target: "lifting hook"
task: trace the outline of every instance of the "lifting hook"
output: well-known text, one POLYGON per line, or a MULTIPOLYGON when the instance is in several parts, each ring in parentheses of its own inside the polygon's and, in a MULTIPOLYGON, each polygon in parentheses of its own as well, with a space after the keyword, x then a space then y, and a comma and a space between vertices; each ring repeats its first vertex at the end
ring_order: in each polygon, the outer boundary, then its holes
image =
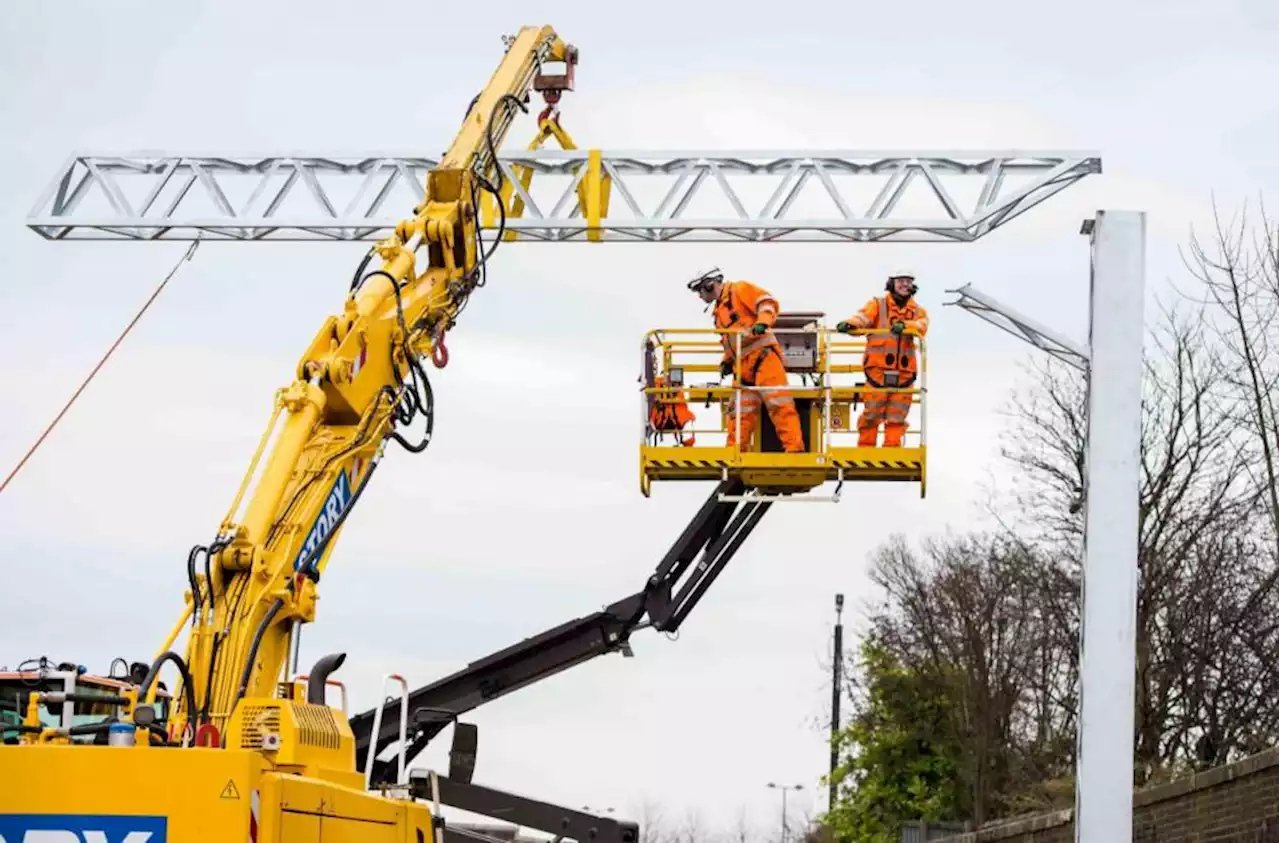
POLYGON ((448 365, 449 359, 449 353, 445 343, 445 333, 442 329, 433 340, 432 345, 431 359, 434 366, 439 369, 443 369, 448 365))

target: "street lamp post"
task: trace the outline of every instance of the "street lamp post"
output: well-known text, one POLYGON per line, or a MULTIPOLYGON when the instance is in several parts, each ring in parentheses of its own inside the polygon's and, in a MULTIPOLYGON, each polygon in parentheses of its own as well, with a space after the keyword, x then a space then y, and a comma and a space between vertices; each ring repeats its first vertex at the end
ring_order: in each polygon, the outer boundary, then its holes
POLYGON ((842 615, 844 595, 838 593, 835 597, 836 622, 834 628, 832 682, 832 712, 831 723, 828 796, 828 812, 834 811, 837 790, 835 776, 838 760, 837 741, 840 725, 840 690, 843 653, 843 632, 842 615))
POLYGON ((799 791, 803 789, 803 785, 799 784, 789 785, 783 785, 771 782, 767 786, 771 789, 777 789, 782 791, 782 811, 781 818, 782 822, 780 843, 786 843, 787 839, 787 799, 788 791, 792 790, 799 791))

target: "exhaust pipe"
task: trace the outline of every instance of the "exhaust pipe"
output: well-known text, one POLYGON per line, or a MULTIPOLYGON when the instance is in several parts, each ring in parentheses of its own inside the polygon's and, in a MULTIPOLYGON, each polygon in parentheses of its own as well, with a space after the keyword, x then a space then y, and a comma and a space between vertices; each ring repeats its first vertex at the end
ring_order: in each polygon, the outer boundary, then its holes
POLYGON ((324 705, 326 701, 326 682, 329 676, 345 662, 346 653, 337 653, 324 656, 317 661, 308 675, 307 700, 308 704, 324 705))

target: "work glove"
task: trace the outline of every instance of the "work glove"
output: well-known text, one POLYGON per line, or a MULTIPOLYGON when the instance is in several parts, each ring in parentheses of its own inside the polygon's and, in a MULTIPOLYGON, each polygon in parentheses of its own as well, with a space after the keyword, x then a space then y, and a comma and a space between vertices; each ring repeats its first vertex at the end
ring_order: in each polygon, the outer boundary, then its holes
POLYGON ((842 321, 837 324, 836 329, 838 332, 845 333, 852 333, 854 327, 849 321, 842 321))
POLYGON ((904 322, 899 320, 894 322, 891 327, 892 333, 896 335, 900 335, 904 332, 905 328, 904 322))
POLYGON ((768 329, 768 327, 762 323, 757 323, 752 326, 751 333, 754 335, 761 335, 765 333, 768 329))
POLYGON ((719 371, 721 378, 731 376, 733 372, 733 362, 727 360, 720 363, 719 371))

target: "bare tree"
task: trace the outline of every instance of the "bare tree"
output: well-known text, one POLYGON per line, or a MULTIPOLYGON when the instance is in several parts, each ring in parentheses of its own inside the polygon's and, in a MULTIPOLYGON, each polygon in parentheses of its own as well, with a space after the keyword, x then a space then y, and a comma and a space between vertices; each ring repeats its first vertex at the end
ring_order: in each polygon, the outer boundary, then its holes
POLYGON ((1216 335, 1225 366, 1221 373, 1222 392, 1230 408, 1233 422, 1246 434, 1252 458, 1250 465, 1256 491, 1264 498, 1273 537, 1280 533, 1276 452, 1280 431, 1277 416, 1277 393, 1280 388, 1280 368, 1277 364, 1277 319, 1280 312, 1280 236, 1264 205, 1259 201, 1260 225, 1256 228, 1250 225, 1247 207, 1225 224, 1214 205, 1214 228, 1207 246, 1193 230, 1185 262, 1203 297, 1204 310, 1216 335))
MULTIPOLYGON (((1145 365, 1139 511, 1139 593, 1137 611, 1137 778, 1140 784, 1160 768, 1191 756, 1199 717, 1212 717, 1212 757, 1230 757, 1275 730, 1273 716, 1261 735, 1245 738, 1255 712, 1275 710, 1274 680, 1248 703, 1226 703, 1235 682, 1252 682, 1263 661, 1242 662, 1240 647, 1260 660, 1275 651, 1274 627, 1261 613, 1274 611, 1275 566, 1274 541, 1256 473, 1258 451, 1253 440, 1242 441, 1236 401, 1222 394, 1228 360, 1201 313, 1168 312, 1152 334, 1145 365)), ((1077 576, 1083 529, 1080 501, 1084 476, 1086 397, 1083 379, 1052 364, 1042 368, 1039 382, 1015 405, 1013 437, 1005 453, 1022 471, 1021 522, 1042 524, 1030 537, 1054 548, 1072 576, 1077 576)))
POLYGON ((732 830, 728 837, 733 843, 753 843, 756 837, 756 832, 751 823, 748 814, 746 806, 741 806, 737 814, 732 830))
POLYGON ((659 804, 649 799, 644 799, 634 812, 639 829, 639 839, 636 843, 673 843, 675 837, 667 827, 665 813, 659 804))
MULTIPOLYGON (((1280 558, 1277 406, 1280 402, 1277 331, 1280 314, 1276 228, 1263 208, 1260 225, 1217 221, 1210 246, 1192 236, 1188 265, 1202 295, 1195 303, 1163 308, 1147 335, 1144 357, 1140 459, 1135 751, 1135 783, 1140 784, 1233 760, 1276 743, 1280 701, 1276 680, 1280 641, 1276 612, 1280 558)), ((1003 454, 1017 468, 1011 497, 991 509, 1003 532, 922 541, 918 552, 898 536, 873 553, 871 576, 884 598, 868 610, 871 635, 892 651, 893 663, 928 679, 912 693, 933 699, 939 687, 947 694, 945 723, 955 719, 956 759, 969 797, 957 804, 975 824, 1011 813, 1070 805, 1077 721, 1078 640, 1087 436, 1087 383, 1081 374, 1061 364, 1036 362, 1014 397, 1003 454)), ((846 674, 854 716, 869 702, 853 662, 846 674)))
POLYGON ((685 812, 672 837, 673 843, 710 843, 710 838, 701 813, 695 808, 689 808, 685 812))

